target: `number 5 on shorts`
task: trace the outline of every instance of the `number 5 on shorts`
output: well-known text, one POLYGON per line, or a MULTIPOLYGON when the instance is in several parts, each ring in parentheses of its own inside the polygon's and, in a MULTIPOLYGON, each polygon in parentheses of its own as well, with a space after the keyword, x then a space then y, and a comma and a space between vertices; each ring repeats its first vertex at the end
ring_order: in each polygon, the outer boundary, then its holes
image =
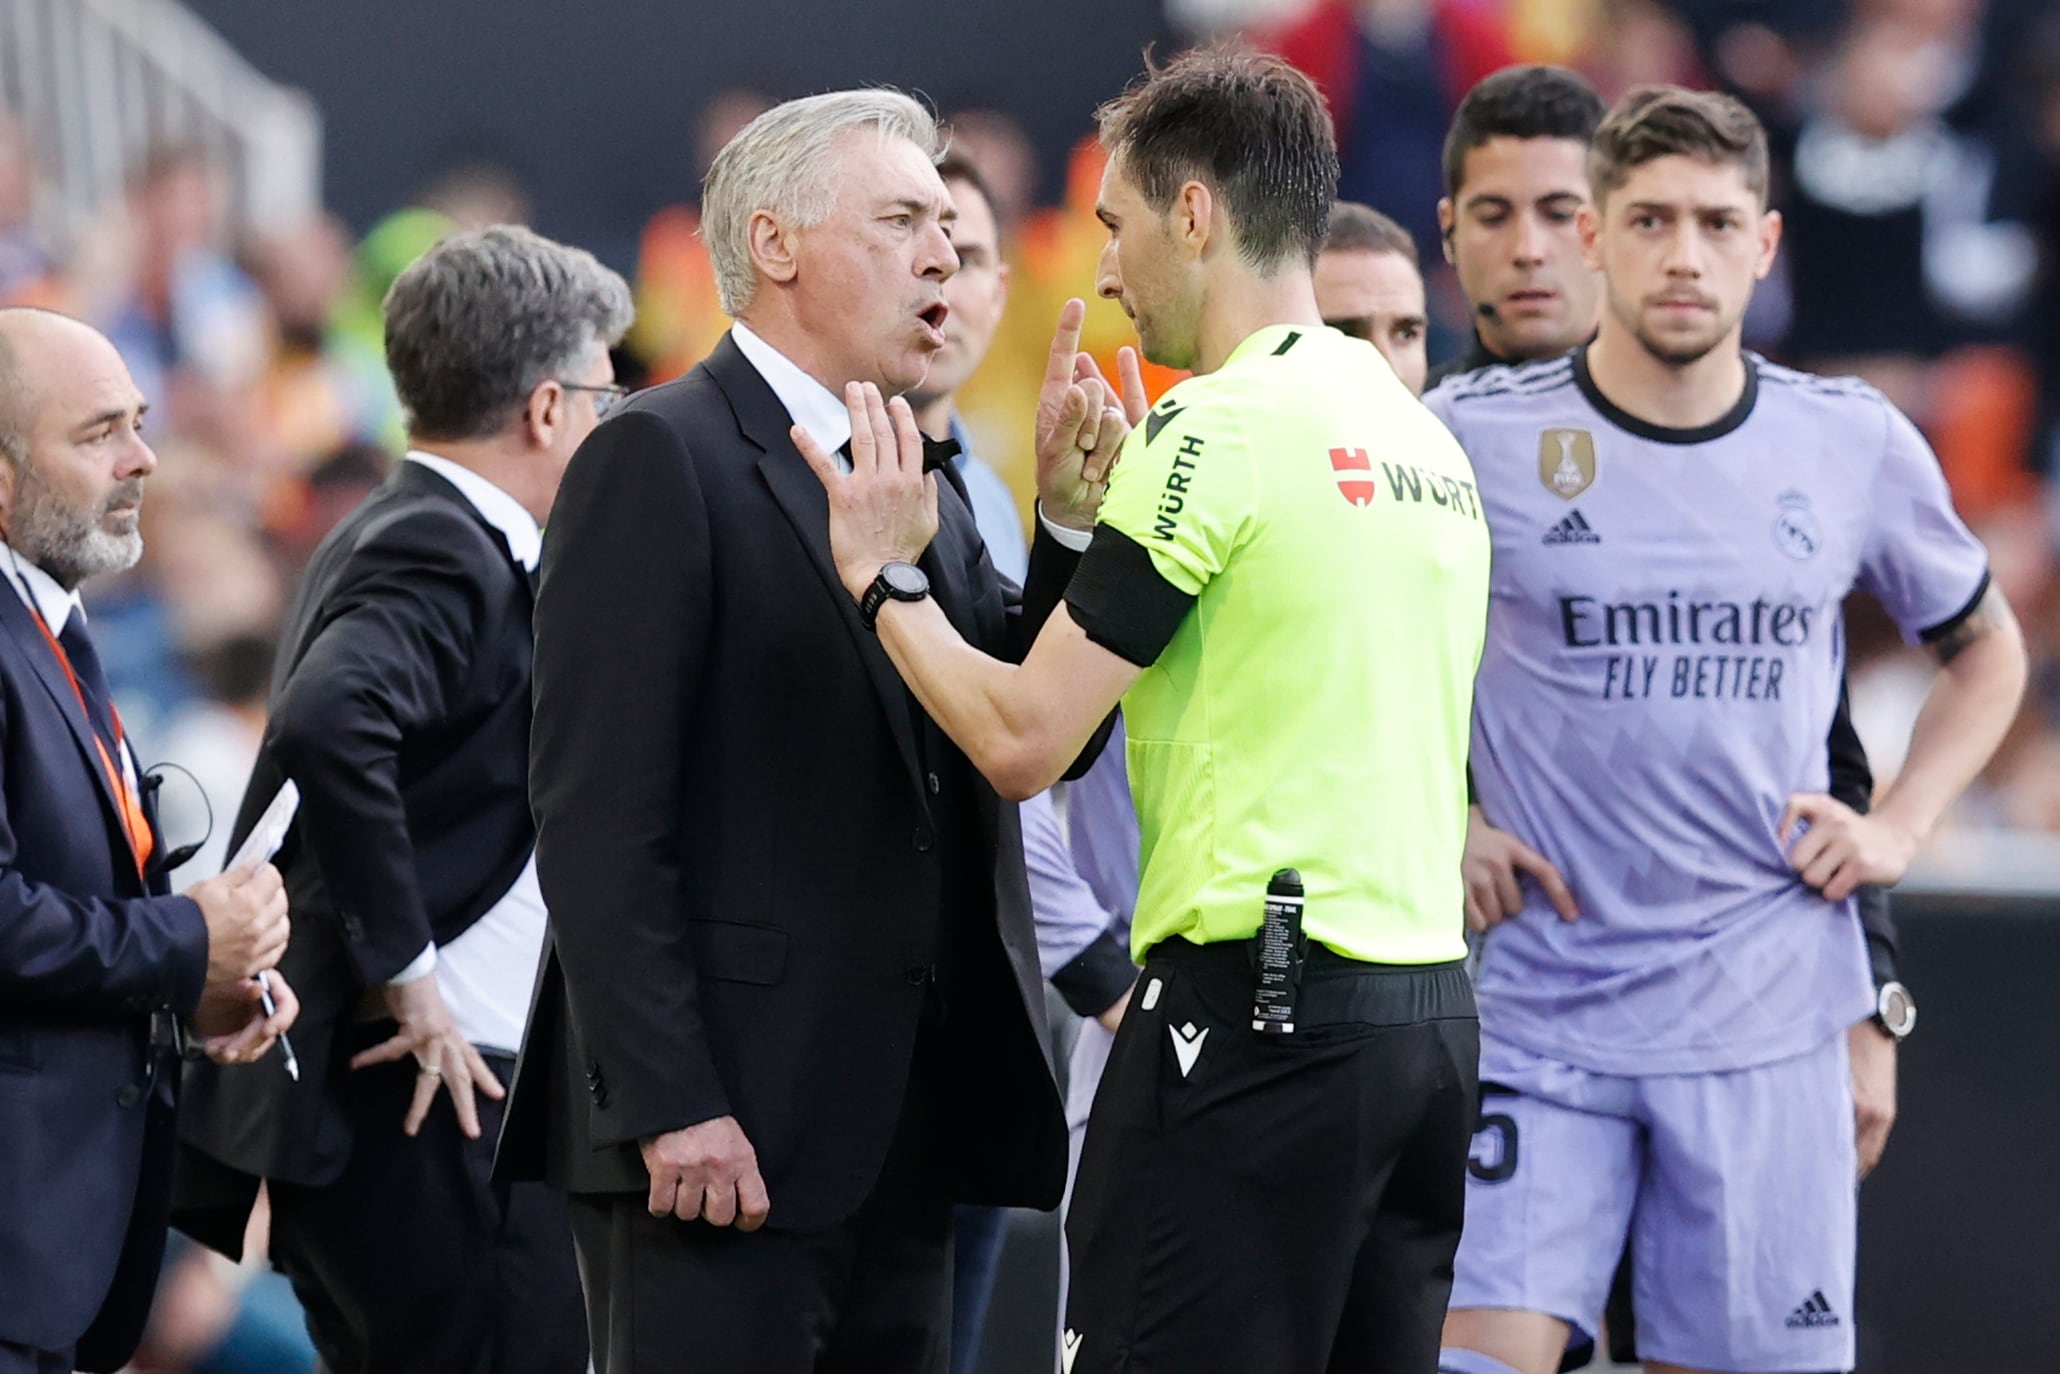
POLYGON ((1507 1113, 1487 1111, 1491 1097, 1516 1095, 1498 1084, 1482 1083, 1481 1088, 1481 1109, 1468 1159, 1468 1171, 1473 1178, 1488 1184, 1503 1183, 1515 1175, 1519 1159, 1519 1143, 1517 1121, 1507 1113))

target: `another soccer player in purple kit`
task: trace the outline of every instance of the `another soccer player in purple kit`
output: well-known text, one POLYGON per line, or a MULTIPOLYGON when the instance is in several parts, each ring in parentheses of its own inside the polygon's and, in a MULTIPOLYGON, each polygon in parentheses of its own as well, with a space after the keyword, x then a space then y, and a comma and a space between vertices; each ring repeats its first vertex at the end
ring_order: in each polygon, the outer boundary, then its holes
POLYGON ((1478 373, 1431 396, 1474 462, 1495 548, 1488 636, 1477 692, 1471 766, 1485 818, 1550 859, 1579 900, 1579 918, 1564 921, 1541 890, 1489 938, 1479 975, 1484 1105, 1441 1367, 1452 1374, 1552 1374, 1574 1326, 1593 1329, 1626 1234, 1633 1236, 1640 1351, 1655 1374, 1808 1372, 1851 1369, 1856 1160, 1845 1034, 1873 1002, 1852 890, 1898 879, 1923 838, 2000 742, 2024 687, 2023 641, 1921 435, 1870 386, 1790 372, 1741 349, 1739 320, 1779 246, 1780 216, 1766 211, 1766 137, 1749 110, 1727 97, 1648 87, 1623 99, 1596 135, 1582 241, 1607 293, 1598 338, 1566 359, 1478 373), (1942 664, 1900 775, 1868 816, 1829 798, 1826 739, 1843 669, 1842 599, 1859 585, 1942 664))

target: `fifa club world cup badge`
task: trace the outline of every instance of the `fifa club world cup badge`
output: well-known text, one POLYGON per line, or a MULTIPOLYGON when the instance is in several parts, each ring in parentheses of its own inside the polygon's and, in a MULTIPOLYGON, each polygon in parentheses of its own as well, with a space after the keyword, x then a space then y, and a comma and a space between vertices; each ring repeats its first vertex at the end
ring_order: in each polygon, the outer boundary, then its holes
POLYGON ((1821 531, 1807 496, 1796 491, 1782 493, 1777 499, 1778 510, 1772 527, 1773 542, 1787 557, 1798 561, 1805 561, 1815 556, 1822 545, 1821 531))
POLYGON ((1593 436, 1589 431, 1575 428, 1552 428, 1540 433, 1539 477, 1546 489, 1564 500, 1571 501, 1588 489, 1596 479, 1597 463, 1593 436))

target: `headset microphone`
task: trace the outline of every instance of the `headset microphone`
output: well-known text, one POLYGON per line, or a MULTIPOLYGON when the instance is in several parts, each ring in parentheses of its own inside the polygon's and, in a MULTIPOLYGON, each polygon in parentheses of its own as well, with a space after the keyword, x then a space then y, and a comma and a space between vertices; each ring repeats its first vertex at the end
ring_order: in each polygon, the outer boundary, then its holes
POLYGON ((1475 305, 1476 313, 1483 318, 1492 321, 1499 321, 1499 312, 1496 306, 1491 302, 1483 301, 1475 305))

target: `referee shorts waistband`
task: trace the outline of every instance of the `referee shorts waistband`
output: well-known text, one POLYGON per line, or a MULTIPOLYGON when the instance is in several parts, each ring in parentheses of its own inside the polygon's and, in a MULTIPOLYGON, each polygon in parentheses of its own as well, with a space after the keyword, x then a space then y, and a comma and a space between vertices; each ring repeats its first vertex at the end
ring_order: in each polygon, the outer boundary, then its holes
MULTIPOLYGON (((1477 1015, 1472 984, 1463 960, 1423 965, 1379 964, 1352 959, 1312 941, 1305 962, 1294 1017, 1299 1026, 1343 1024, 1395 1026, 1454 1019, 1474 1019, 1477 1015)), ((1143 975, 1148 979, 1155 968, 1171 969, 1198 985, 1210 999, 1240 999, 1248 1008, 1255 988, 1254 940, 1223 941, 1199 945, 1177 936, 1164 939, 1147 952, 1143 975)))

